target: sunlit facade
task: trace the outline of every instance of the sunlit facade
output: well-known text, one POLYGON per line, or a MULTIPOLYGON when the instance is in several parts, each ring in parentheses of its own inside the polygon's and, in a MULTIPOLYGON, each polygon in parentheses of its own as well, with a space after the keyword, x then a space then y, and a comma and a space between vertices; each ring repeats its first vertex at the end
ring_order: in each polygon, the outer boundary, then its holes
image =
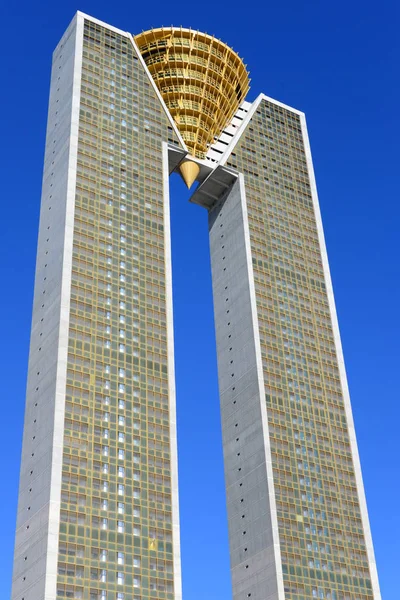
POLYGON ((133 36, 78 12, 54 52, 45 156, 14 565, 12 600, 181 600, 181 586, 169 206, 169 174, 180 171, 187 184, 199 183, 190 200, 208 209, 233 591, 234 600, 380 600, 380 594, 304 114, 261 94, 252 104, 244 100, 249 78, 241 59, 220 41, 190 29, 166 28, 133 36), (210 122, 218 125, 208 140, 210 122))

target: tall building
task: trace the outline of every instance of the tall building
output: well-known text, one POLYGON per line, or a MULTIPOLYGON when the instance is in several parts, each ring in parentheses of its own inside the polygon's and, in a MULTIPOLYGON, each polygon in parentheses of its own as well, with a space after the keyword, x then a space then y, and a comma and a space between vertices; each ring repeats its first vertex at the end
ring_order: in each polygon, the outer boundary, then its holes
POLYGON ((12 600, 180 600, 181 592, 168 174, 178 170, 189 186, 197 181, 191 200, 208 210, 233 592, 234 600, 380 600, 380 593, 318 201, 304 114, 262 94, 252 103, 245 100, 249 82, 245 65, 234 51, 214 37, 184 28, 160 28, 133 36, 78 12, 54 51, 45 157, 19 499, 12 600))

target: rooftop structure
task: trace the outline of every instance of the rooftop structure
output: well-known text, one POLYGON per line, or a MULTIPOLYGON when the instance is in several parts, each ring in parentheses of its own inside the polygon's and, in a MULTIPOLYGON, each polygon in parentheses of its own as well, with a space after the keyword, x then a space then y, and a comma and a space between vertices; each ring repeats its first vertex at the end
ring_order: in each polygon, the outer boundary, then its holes
MULTIPOLYGON (((138 35, 134 39, 171 115, 174 120, 191 155, 203 159, 212 143, 220 136, 223 130, 230 122, 246 95, 249 88, 249 76, 243 61, 229 46, 212 36, 195 30, 173 27, 150 29, 138 35)), ((191 184, 191 175, 196 176, 198 167, 185 161, 182 174, 186 182, 191 184)))

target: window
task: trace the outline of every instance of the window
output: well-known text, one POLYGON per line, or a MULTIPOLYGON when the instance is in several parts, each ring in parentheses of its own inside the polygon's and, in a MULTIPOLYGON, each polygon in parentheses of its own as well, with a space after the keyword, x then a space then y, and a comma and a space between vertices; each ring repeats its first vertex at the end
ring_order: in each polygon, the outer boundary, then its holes
POLYGON ((125 417, 121 415, 119 415, 118 418, 118 423, 120 426, 124 426, 125 424, 125 417))
POLYGON ((125 401, 121 399, 119 399, 118 402, 118 408, 121 409, 125 409, 125 401))
POLYGON ((107 518, 103 518, 101 522, 101 527, 103 530, 107 530, 108 528, 108 520, 107 518))
POLYGON ((125 581, 125 578, 124 573, 118 572, 117 575, 117 584, 119 585, 123 585, 125 581))
POLYGON ((118 459, 123 460, 125 459, 125 451, 122 449, 118 449, 118 459))
POLYGON ((133 566, 136 567, 140 567, 141 565, 141 561, 140 557, 136 556, 134 556, 133 559, 133 566))
POLYGON ((133 587, 137 587, 136 588, 140 587, 140 578, 138 577, 133 577, 133 587))
POLYGON ((124 553, 122 552, 118 552, 117 555, 117 563, 120 565, 124 565, 124 553))
POLYGON ((122 521, 118 521, 117 524, 117 531, 120 533, 124 533, 125 531, 125 523, 122 521))
POLYGON ((123 478, 125 477, 125 468, 121 466, 119 466, 118 469, 118 477, 123 478))
POLYGON ((118 432, 118 441, 123 443, 124 441, 125 443, 125 434, 122 432, 118 432))
POLYGON ((121 502, 118 502, 118 514, 124 514, 125 512, 125 504, 121 502))
POLYGON ((100 561, 107 561, 108 551, 103 549, 101 550, 100 551, 100 561))
POLYGON ((118 484, 118 495, 124 495, 125 493, 125 486, 121 484, 118 484))
POLYGON ((125 600, 125 594, 122 592, 117 592, 116 597, 117 600, 125 600))

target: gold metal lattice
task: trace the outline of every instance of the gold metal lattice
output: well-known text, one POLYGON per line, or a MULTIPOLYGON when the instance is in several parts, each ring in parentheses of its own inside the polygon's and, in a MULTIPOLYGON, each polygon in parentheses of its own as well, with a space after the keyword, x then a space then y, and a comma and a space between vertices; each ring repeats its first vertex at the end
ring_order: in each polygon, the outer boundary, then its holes
POLYGON ((135 41, 164 100, 180 131, 183 139, 192 155, 198 158, 204 158, 209 147, 225 128, 244 99, 249 88, 249 79, 246 67, 240 57, 227 45, 210 35, 189 29, 170 27, 164 27, 143 32, 135 37, 135 41))

